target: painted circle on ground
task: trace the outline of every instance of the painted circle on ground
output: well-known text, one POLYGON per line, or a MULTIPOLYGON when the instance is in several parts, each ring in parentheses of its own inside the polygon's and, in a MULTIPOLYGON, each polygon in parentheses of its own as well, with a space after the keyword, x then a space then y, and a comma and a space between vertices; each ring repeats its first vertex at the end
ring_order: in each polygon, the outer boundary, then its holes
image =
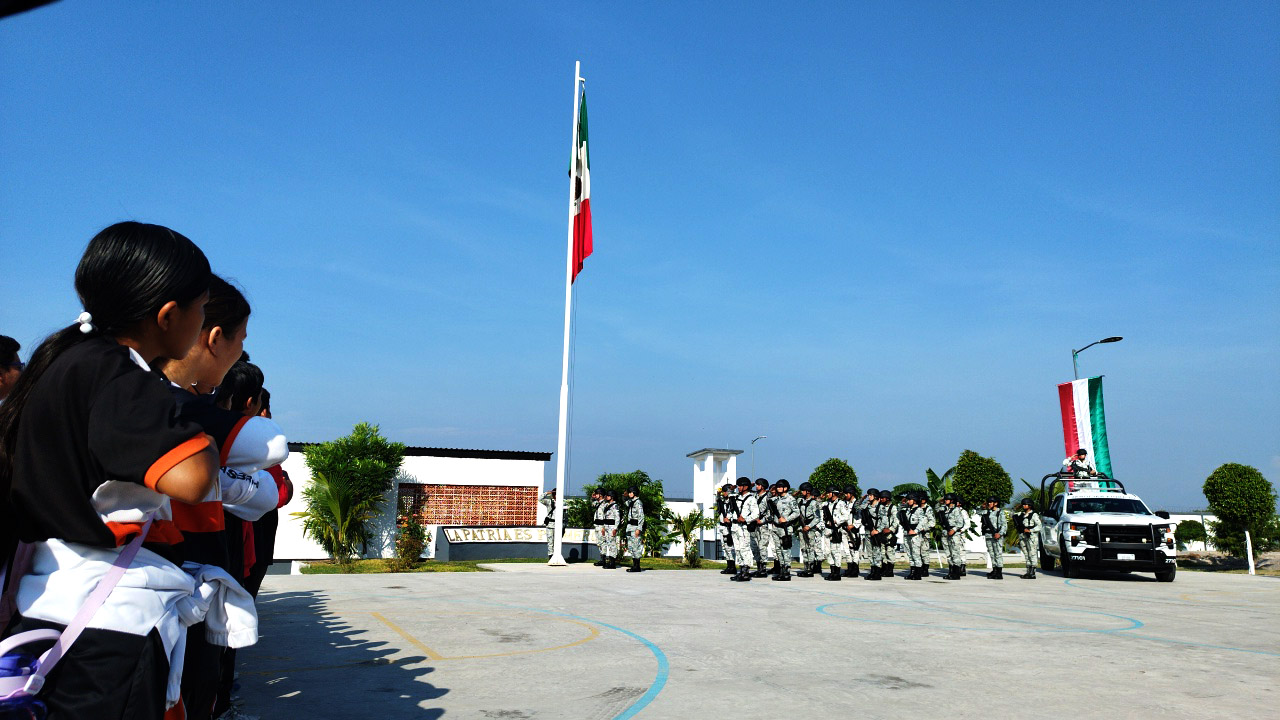
MULTIPOLYGON (((943 604, 911 601, 860 600, 824 604, 814 609, 821 614, 843 620, 929 629, 983 632, 1036 633, 1113 633, 1142 628, 1144 623, 1134 618, 1103 612, 1055 606, 987 601, 963 601, 943 604), (852 615, 833 611, 832 608, 857 605, 886 607, 890 606, 913 610, 923 610, 939 614, 983 619, 1018 627, 1001 627, 997 624, 985 626, 959 625, 924 622, 917 622, 852 615), (1111 626, 1095 627, 1072 625, 1004 615, 960 610, 951 606, 995 606, 1007 609, 1011 608, 1041 610, 1053 613, 1069 613, 1114 621, 1111 626)), ((1060 614, 1053 619, 1062 620, 1060 614)))

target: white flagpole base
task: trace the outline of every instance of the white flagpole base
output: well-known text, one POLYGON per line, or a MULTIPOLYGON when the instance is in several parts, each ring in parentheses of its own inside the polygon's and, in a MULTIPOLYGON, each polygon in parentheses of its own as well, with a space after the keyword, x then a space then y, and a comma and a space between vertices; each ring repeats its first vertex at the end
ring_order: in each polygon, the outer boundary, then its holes
POLYGON ((553 566, 558 567, 567 566, 568 564, 563 558, 562 556, 557 554, 550 558, 547 562, 547 566, 553 566))

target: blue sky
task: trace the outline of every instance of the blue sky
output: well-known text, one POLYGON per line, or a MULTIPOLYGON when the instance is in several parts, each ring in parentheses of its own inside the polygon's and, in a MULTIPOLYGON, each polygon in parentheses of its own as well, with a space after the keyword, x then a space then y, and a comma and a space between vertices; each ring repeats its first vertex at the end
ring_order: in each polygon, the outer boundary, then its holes
POLYGON ((1103 374, 1115 471, 1155 506, 1201 508, 1203 479, 1221 462, 1247 462, 1280 481, 1280 7, 1265 3, 880 4, 814 3, 782 10, 763 3, 372 3, 106 4, 67 0, 0 23, 0 331, 31 347, 80 312, 70 282, 81 248, 100 227, 125 218, 168 224, 201 244, 219 272, 239 280, 255 305, 247 347, 266 372, 279 417, 296 440, 329 440, 365 419, 409 445, 555 450, 573 61, 582 60, 590 101, 596 251, 579 277, 571 489, 602 472, 642 468, 685 496, 693 474, 684 454, 706 446, 744 448, 757 434, 756 474, 798 480, 830 456, 849 459, 867 486, 920 480, 927 466, 944 471, 966 447, 998 458, 1015 478, 1039 479, 1062 459, 1055 383, 1071 379, 1070 351, 1109 334, 1126 339, 1082 354, 1081 375, 1103 374))

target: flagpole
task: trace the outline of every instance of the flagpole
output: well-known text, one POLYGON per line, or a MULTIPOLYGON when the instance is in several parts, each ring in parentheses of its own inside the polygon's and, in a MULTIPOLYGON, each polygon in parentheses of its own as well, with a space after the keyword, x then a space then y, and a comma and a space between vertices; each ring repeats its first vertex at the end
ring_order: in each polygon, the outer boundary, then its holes
POLYGON ((575 61, 575 75, 573 95, 573 120, 572 125, 569 187, 564 332, 558 432, 555 512, 553 531, 555 535, 552 557, 547 561, 550 566, 563 566, 567 564, 562 555, 564 509, 565 505, 565 479, 567 452, 571 322, 573 267, 573 241, 575 186, 576 176, 574 171, 577 152, 579 115, 580 61, 575 61))

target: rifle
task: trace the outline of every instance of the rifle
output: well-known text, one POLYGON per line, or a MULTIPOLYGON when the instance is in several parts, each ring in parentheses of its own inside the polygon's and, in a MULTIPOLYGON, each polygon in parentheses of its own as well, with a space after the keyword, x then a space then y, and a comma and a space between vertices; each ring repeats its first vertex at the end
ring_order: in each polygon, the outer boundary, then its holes
POLYGON ((1012 517, 1015 528, 1020 535, 1025 532, 1025 517, 1020 513, 1015 513, 1012 517))
POLYGON ((898 517, 901 525, 905 530, 910 531, 915 529, 915 523, 909 521, 910 514, 907 510, 900 508, 898 511, 898 517))
POLYGON ((983 535, 995 535, 997 531, 990 519, 990 515, 987 511, 980 514, 981 520, 981 527, 983 535))

